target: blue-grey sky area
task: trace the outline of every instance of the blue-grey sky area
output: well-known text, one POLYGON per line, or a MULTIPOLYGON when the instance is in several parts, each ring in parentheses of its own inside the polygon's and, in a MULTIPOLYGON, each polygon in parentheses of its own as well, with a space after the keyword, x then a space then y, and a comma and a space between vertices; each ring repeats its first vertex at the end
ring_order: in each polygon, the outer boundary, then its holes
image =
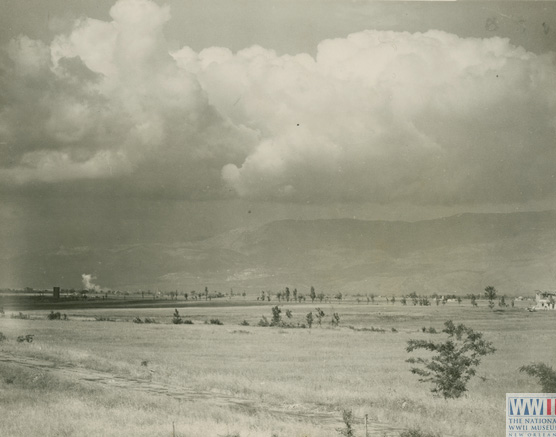
POLYGON ((0 242, 6 255, 47 248, 177 241, 206 237, 235 227, 257 225, 274 219, 345 217, 410 220, 442 216, 465 211, 518 211, 556 208, 556 2, 438 2, 137 0, 105 1, 3 0, 0 29, 0 242))

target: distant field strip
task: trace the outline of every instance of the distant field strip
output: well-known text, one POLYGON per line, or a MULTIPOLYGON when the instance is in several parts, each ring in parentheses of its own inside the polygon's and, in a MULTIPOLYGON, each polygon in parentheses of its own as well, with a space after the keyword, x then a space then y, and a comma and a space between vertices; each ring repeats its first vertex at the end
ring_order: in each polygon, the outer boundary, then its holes
MULTIPOLYGON (((34 370, 48 371, 60 377, 64 377, 83 382, 97 383, 124 390, 134 390, 156 395, 164 395, 172 398, 190 402, 203 401, 217 406, 235 409, 247 414, 264 413, 282 419, 311 423, 320 428, 335 428, 342 427, 341 412, 320 410, 316 408, 311 409, 299 404, 279 407, 264 404, 251 400, 213 391, 199 391, 186 388, 154 383, 147 379, 131 378, 69 365, 61 365, 50 361, 0 352, 0 362, 14 364, 34 370)), ((373 421, 368 421, 368 435, 372 437, 397 436, 405 429, 373 421)), ((356 418, 355 423, 363 423, 363 418, 356 418)))

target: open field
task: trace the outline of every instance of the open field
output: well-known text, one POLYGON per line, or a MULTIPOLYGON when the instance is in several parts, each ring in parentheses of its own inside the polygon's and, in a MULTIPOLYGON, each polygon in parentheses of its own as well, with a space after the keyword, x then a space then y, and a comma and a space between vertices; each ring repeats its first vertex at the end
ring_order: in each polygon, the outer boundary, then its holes
POLYGON ((468 301, 431 307, 354 303, 281 303, 283 318, 287 309, 292 310, 292 324, 303 323, 306 314, 320 306, 326 314, 321 328, 315 323, 312 329, 287 329, 255 326, 263 314, 270 320, 273 303, 244 302, 237 300, 187 303, 179 301, 160 308, 135 305, 87 308, 77 302, 60 310, 68 315, 69 321, 45 320, 50 308, 23 311, 30 319, 10 318, 20 310, 5 304, 6 315, 0 319, 0 330, 8 339, 0 343, 1 435, 18 436, 28 435, 171 436, 175 425, 175 435, 184 436, 296 436, 337 436, 343 409, 354 410, 356 435, 365 435, 362 417, 369 415, 369 436, 398 435, 397 429, 418 428, 445 436, 504 435, 505 392, 533 392, 541 390, 536 381, 518 371, 519 367, 532 361, 550 364, 556 353, 551 333, 556 312, 526 312, 523 306, 491 312, 482 300, 479 308, 472 308, 468 301), (498 352, 484 358, 464 397, 453 401, 436 397, 408 371, 407 339, 442 339, 443 335, 423 334, 421 327, 433 327, 440 331, 444 322, 450 319, 484 333, 486 339, 492 341, 498 352), (193 321, 193 325, 173 325, 170 320, 175 306, 183 317, 193 321), (16 343, 17 335, 34 334, 34 342, 16 343), (157 324, 132 324, 135 317, 156 319, 157 324), (340 316, 340 327, 330 327, 330 317, 336 311, 340 316), (219 319, 224 325, 206 324, 210 319, 219 319), (361 329, 374 327, 386 330, 382 332, 361 329), (246 320, 250 326, 239 325, 246 320), (115 321, 95 321, 101 318, 115 321))

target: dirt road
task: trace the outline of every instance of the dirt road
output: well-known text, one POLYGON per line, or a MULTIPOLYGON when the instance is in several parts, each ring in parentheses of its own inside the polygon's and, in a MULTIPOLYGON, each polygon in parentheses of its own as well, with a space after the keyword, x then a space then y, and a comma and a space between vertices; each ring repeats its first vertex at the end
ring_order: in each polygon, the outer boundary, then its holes
MULTIPOLYGON (((314 424, 317 428, 335 428, 342 427, 341 412, 319 410, 298 404, 294 405, 277 407, 248 399, 216 392, 194 390, 183 387, 169 386, 153 382, 148 379, 137 379, 89 369, 77 367, 29 357, 15 355, 0 351, 0 363, 10 363, 32 369, 49 372, 59 377, 69 378, 73 380, 106 385, 118 389, 144 392, 149 394, 167 396, 184 401, 201 401, 220 406, 239 410, 247 414, 261 412, 280 418, 294 419, 302 422, 314 424)), ((368 437, 398 436, 403 429, 380 423, 368 421, 368 437)), ((358 418, 354 421, 361 427, 363 422, 362 418, 358 418)))

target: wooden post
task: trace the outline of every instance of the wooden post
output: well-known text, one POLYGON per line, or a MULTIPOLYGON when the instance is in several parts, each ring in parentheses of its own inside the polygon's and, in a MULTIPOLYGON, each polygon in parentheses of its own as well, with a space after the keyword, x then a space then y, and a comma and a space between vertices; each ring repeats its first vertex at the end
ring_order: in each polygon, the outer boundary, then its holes
POLYGON ((368 414, 365 414, 365 437, 368 437, 368 414))

